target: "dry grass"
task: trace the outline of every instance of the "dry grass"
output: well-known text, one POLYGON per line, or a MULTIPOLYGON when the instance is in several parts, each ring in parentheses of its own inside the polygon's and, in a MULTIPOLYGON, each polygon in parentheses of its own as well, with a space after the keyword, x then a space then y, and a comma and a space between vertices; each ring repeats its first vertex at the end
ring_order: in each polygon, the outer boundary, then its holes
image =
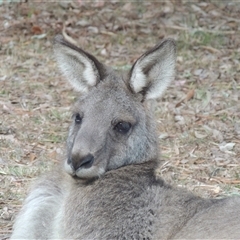
POLYGON ((77 1, 61 6, 56 3, 48 3, 8 4, 0 6, 0 60, 1 64, 0 75, 0 238, 7 238, 11 231, 13 220, 22 203, 29 185, 35 177, 50 168, 64 156, 65 141, 71 113, 71 105, 77 96, 60 76, 52 56, 51 41, 54 35, 60 32, 64 24, 68 34, 79 42, 81 46, 107 64, 119 68, 128 68, 141 53, 165 37, 172 37, 177 40, 178 46, 177 72, 176 80, 156 107, 156 113, 159 129, 159 142, 162 152, 163 165, 158 171, 168 182, 185 187, 204 197, 218 197, 229 195, 240 194, 240 74, 240 23, 237 17, 240 13, 240 5, 236 3, 199 2, 191 3, 178 1, 155 3, 146 2, 132 3, 128 2, 116 3, 86 3, 77 1))

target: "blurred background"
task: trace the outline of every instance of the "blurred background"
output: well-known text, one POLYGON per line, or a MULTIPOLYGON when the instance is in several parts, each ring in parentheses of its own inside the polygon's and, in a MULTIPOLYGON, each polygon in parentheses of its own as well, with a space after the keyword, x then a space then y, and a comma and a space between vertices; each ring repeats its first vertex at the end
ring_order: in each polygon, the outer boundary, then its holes
POLYGON ((13 222, 33 180, 42 173, 48 170, 64 157, 65 142, 71 117, 71 107, 78 96, 61 75, 53 58, 52 41, 56 34, 62 33, 72 39, 80 47, 94 55, 101 61, 118 70, 129 70, 136 59, 147 50, 165 38, 174 38, 177 42, 178 55, 177 60, 177 72, 175 81, 157 105, 156 110, 162 159, 162 164, 158 172, 167 182, 187 188, 203 197, 220 197, 228 195, 240 194, 240 2, 236 1, 139 1, 65 1, 51 3, 43 1, 0 1, 0 239, 6 239, 10 236, 13 222))

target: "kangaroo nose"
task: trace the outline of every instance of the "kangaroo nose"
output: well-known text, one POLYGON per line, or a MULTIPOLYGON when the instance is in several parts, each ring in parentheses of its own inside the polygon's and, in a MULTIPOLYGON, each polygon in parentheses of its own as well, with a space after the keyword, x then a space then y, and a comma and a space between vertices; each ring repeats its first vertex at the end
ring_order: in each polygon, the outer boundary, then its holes
POLYGON ((94 160, 94 156, 91 154, 87 154, 87 155, 82 157, 78 155, 79 156, 72 156, 72 165, 75 171, 80 168, 90 168, 93 164, 94 160))

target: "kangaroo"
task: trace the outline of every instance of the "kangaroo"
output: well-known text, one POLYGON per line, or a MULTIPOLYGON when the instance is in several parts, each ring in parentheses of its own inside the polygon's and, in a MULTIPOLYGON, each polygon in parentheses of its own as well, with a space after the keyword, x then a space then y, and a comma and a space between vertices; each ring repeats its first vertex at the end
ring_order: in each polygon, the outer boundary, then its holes
POLYGON ((167 184, 156 174, 156 170, 160 163, 158 144, 155 124, 149 104, 152 100, 160 98, 174 78, 176 51, 175 42, 170 39, 166 39, 142 55, 133 65, 129 72, 119 72, 100 63, 95 57, 69 42, 63 36, 59 35, 54 40, 54 53, 61 71, 76 90, 82 93, 73 108, 73 120, 71 124, 67 141, 67 158, 49 173, 38 180, 31 190, 15 223, 11 239, 122 239, 240 239, 240 197, 235 197, 220 199, 204 199, 193 194, 182 188, 176 188, 167 184))

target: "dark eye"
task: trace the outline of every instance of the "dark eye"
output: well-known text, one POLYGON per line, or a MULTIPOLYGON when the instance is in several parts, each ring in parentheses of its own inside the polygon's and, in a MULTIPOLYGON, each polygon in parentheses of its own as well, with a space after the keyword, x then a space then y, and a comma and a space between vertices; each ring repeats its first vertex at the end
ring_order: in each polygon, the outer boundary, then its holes
POLYGON ((132 123, 126 122, 119 122, 115 125, 114 130, 115 130, 120 133, 125 134, 129 131, 132 125, 130 124, 132 123))
POLYGON ((81 124, 82 120, 82 116, 81 118, 80 114, 76 114, 75 117, 75 123, 77 124, 81 124))

